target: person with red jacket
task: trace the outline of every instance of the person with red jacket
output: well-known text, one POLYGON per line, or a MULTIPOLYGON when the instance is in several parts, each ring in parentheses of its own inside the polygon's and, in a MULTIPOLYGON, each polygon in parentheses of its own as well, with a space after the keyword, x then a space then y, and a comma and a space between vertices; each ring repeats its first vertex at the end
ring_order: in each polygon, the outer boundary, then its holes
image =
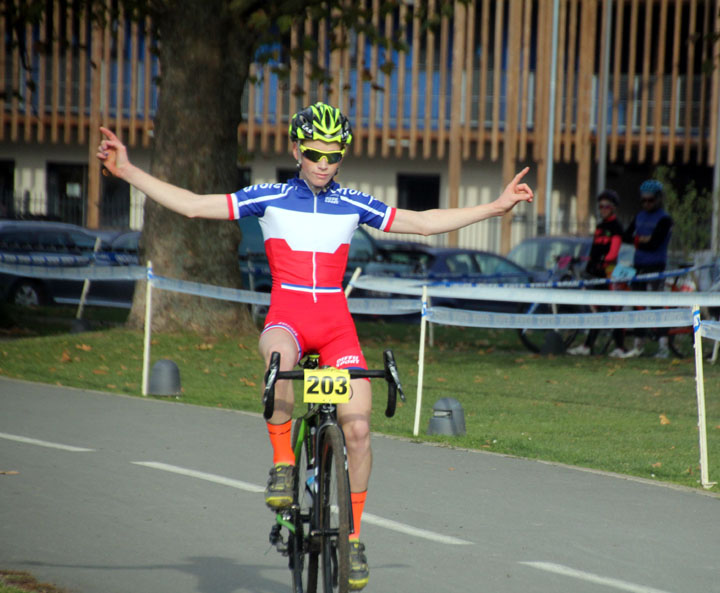
MULTIPOLYGON (((586 276, 590 278, 609 278, 616 264, 622 242, 623 228, 616 215, 620 200, 619 196, 615 191, 608 189, 600 193, 598 197, 598 208, 600 220, 597 225, 595 231, 589 257, 585 271, 586 276)), ((568 349, 567 354, 589 356, 599 333, 598 329, 591 329, 584 343, 572 348, 568 349)), ((622 347, 622 334, 616 331, 612 333, 618 347, 622 347)), ((599 285, 598 289, 607 289, 607 285, 599 285)))

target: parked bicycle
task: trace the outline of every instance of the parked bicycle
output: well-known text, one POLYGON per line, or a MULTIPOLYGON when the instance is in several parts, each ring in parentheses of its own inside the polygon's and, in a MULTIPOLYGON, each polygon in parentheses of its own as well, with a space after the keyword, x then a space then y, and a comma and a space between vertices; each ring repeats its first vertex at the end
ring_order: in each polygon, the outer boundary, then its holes
POLYGON ((351 378, 384 378, 388 387, 388 397, 385 415, 390 418, 395 414, 397 394, 405 401, 394 356, 390 349, 383 353, 384 370, 343 370, 330 367, 318 368, 318 355, 310 355, 302 364, 303 370, 280 371, 280 354, 274 351, 265 376, 264 415, 267 420, 273 415, 275 385, 277 380, 302 380, 304 384, 304 400, 307 404, 307 412, 293 423, 292 440, 295 455, 293 501, 290 507, 278 512, 269 535, 270 543, 287 558, 292 575, 292 593, 315 593, 320 583, 322 593, 344 593, 348 591, 349 567, 349 535, 354 531, 351 506, 350 491, 344 435, 337 421, 337 404, 348 402, 352 394, 351 378))
MULTIPOLYGON (((664 333, 654 328, 639 330, 627 330, 630 334, 644 335, 649 343, 656 343, 659 337, 665 334, 668 338, 668 346, 672 354, 679 358, 688 358, 694 355, 694 338, 692 325, 668 328, 664 333)), ((532 352, 540 352, 549 332, 555 332, 562 344, 565 350, 584 342, 587 332, 579 329, 543 330, 522 329, 517 331, 523 344, 532 352)), ((595 313, 603 311, 601 307, 596 305, 563 305, 540 303, 533 303, 524 311, 529 314, 595 313)), ((575 257, 568 257, 559 259, 558 266, 559 272, 554 275, 560 281, 578 281, 586 279, 583 274, 587 258, 575 257)), ((612 328, 600 329, 592 348, 592 354, 605 354, 610 350, 613 343, 612 328)), ((665 290, 671 292, 685 292, 695 290, 694 283, 685 276, 677 276, 666 279, 665 290)), ((616 290, 632 290, 632 283, 619 281, 612 286, 616 290)), ((716 319, 718 311, 705 310, 702 317, 716 319)), ((710 290, 720 290, 720 285, 715 285, 710 290)))

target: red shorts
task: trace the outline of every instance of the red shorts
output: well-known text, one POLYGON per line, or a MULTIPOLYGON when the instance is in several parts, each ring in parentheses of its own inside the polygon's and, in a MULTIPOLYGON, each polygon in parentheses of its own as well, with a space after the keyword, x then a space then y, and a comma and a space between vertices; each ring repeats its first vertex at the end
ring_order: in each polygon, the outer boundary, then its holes
POLYGON ((273 328, 282 328, 292 335, 298 346, 298 360, 309 353, 319 353, 319 364, 343 368, 368 369, 359 342, 354 322, 348 310, 346 298, 342 292, 316 295, 316 302, 311 293, 282 289, 277 289, 272 292, 271 303, 265 322, 263 333, 273 328))

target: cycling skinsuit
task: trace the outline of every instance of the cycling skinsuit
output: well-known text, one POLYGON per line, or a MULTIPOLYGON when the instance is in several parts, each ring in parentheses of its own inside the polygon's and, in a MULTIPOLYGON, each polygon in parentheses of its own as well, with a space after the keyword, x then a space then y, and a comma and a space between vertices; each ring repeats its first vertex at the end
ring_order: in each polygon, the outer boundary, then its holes
POLYGON ((366 193, 344 188, 333 182, 317 195, 298 177, 285 183, 253 185, 228 195, 229 218, 235 220, 252 214, 259 218, 273 281, 270 306, 263 332, 273 328, 282 328, 292 335, 298 345, 299 359, 305 352, 318 352, 321 363, 341 368, 367 368, 342 288, 351 238, 360 223, 385 231, 390 230, 396 211, 366 193))

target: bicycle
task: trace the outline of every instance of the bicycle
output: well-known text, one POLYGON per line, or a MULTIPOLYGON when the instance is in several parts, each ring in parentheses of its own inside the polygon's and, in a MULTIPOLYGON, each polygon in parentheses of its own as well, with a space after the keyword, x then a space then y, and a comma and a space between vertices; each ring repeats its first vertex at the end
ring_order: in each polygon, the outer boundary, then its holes
POLYGON ((343 370, 330 367, 318 368, 318 355, 310 355, 302 365, 302 370, 279 371, 280 355, 274 351, 265 376, 266 384, 263 397, 264 417, 268 420, 273 414, 275 385, 277 380, 304 380, 304 400, 308 406, 307 412, 293 422, 292 439, 295 455, 293 501, 290 507, 277 512, 269 537, 270 544, 287 557, 292 576, 292 593, 316 593, 321 576, 322 593, 344 593, 348 591, 349 567, 349 536, 354 530, 350 497, 350 489, 344 436, 337 422, 337 404, 349 401, 352 390, 349 379, 362 378, 384 378, 388 386, 388 398, 385 416, 393 417, 396 407, 397 395, 405 401, 393 352, 387 349, 383 354, 384 370, 343 370))
MULTIPOLYGON (((562 344, 564 350, 570 347, 576 339, 581 330, 575 328, 555 330, 529 329, 517 329, 518 336, 525 347, 533 353, 540 353, 550 337, 550 333, 554 333, 562 344)), ((562 282, 580 280, 588 257, 560 256, 550 279, 562 282)), ((522 304, 519 312, 527 314, 550 315, 577 313, 587 312, 587 308, 576 305, 541 303, 532 303, 528 306, 522 304)))

